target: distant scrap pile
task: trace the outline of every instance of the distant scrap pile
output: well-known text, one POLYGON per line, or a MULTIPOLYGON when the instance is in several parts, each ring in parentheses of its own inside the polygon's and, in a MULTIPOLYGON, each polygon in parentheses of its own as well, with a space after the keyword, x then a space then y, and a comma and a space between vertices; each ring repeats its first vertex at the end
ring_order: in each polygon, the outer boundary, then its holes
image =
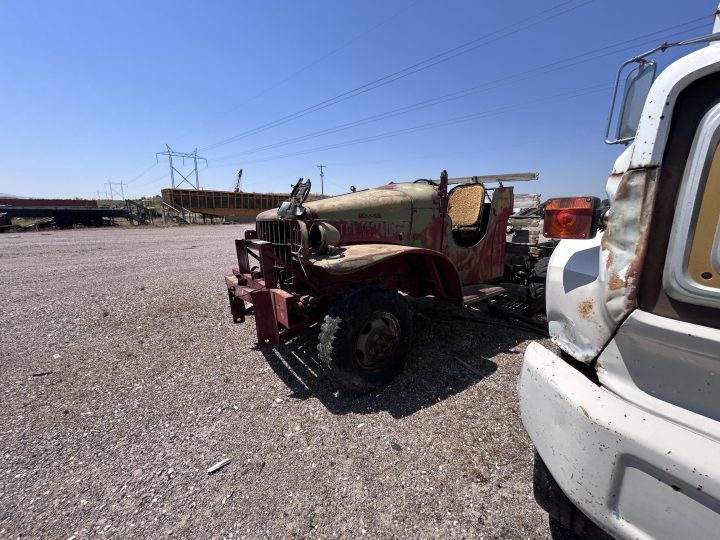
POLYGON ((57 226, 63 228, 69 228, 76 225, 91 226, 101 226, 105 221, 120 217, 128 218, 128 210, 124 208, 113 208, 99 207, 96 200, 72 199, 36 199, 0 198, 0 214, 4 214, 3 222, 7 224, 2 228, 12 228, 11 219, 16 218, 52 218, 57 226))

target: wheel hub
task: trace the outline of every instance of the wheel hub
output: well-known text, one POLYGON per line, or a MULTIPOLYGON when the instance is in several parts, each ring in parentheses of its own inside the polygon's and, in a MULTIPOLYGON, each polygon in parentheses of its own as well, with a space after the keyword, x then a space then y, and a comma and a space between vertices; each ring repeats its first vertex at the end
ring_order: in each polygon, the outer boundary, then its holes
POLYGON ((362 328, 357 338, 354 352, 358 365, 364 369, 369 370, 379 369, 395 349, 400 337, 400 323, 393 314, 385 312, 374 312, 362 328))

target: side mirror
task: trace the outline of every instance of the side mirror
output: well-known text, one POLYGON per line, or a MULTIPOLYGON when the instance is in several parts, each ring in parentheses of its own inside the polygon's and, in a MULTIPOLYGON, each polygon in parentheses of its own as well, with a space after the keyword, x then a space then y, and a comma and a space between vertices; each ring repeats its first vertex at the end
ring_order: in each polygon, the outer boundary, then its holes
POLYGON ((618 71, 605 134, 605 143, 610 144, 627 143, 634 139, 637 130, 644 105, 655 77, 656 69, 655 62, 640 60, 632 60, 623 64, 618 71), (627 76, 625 80, 621 106, 616 123, 615 134, 613 140, 609 136, 614 115, 620 78, 625 67, 630 63, 639 63, 627 76))

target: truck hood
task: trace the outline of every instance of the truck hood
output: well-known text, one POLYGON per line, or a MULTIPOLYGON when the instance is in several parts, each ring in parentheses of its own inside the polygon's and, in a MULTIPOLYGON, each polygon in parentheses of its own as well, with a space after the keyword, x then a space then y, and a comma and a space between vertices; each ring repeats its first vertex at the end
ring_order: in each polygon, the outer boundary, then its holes
MULTIPOLYGON (((413 207, 418 208, 431 208, 438 205, 437 187, 426 183, 399 183, 387 185, 314 201, 303 203, 307 218, 313 220, 325 220, 333 222, 364 221, 409 221, 413 207)), ((274 220, 278 219, 276 208, 262 212, 257 216, 257 220, 274 220)))

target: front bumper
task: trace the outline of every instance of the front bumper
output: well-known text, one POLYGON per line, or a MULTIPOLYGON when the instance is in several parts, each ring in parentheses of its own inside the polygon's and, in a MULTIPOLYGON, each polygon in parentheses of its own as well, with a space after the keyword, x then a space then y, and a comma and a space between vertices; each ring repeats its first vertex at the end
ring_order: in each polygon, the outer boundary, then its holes
POLYGON ((311 309, 307 309, 307 298, 293 294, 277 287, 275 269, 279 266, 290 272, 296 273, 274 255, 272 243, 256 239, 255 231, 247 231, 245 240, 236 240, 238 267, 233 269, 231 274, 225 276, 233 322, 238 323, 245 321, 245 315, 252 310, 255 317, 258 344, 263 345, 276 345, 293 337, 317 320, 317 315, 311 309), (250 264, 251 256, 258 264, 250 264))
POLYGON ((621 538, 716 538, 720 527, 720 442, 696 433, 629 403, 594 383, 550 351, 534 342, 526 350, 518 385, 522 421, 538 452, 564 493, 580 510, 613 536, 621 538))

